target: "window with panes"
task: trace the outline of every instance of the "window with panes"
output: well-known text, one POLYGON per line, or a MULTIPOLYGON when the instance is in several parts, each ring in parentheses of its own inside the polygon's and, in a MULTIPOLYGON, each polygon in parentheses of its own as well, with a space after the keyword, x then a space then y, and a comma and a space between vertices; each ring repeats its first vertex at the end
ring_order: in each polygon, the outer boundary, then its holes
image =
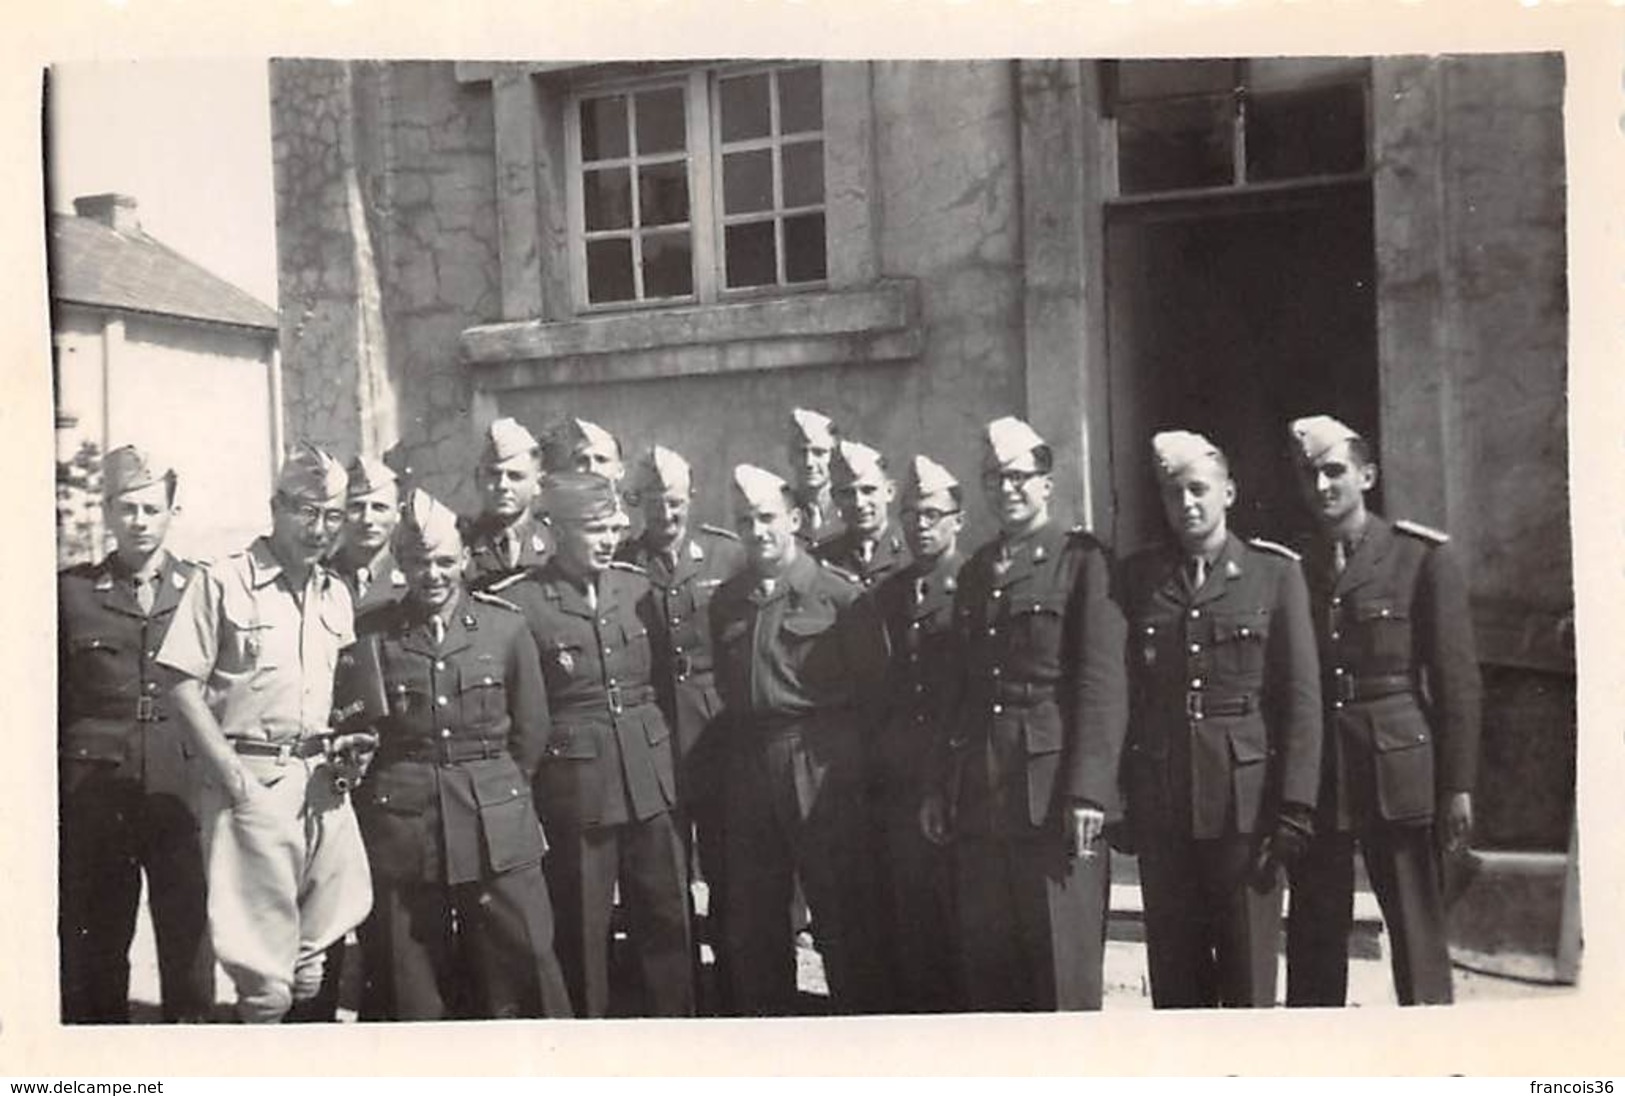
POLYGON ((826 284, 828 268, 825 211, 823 78, 817 63, 692 70, 641 82, 578 89, 570 98, 566 122, 574 294, 577 308, 591 310, 717 300, 826 284))

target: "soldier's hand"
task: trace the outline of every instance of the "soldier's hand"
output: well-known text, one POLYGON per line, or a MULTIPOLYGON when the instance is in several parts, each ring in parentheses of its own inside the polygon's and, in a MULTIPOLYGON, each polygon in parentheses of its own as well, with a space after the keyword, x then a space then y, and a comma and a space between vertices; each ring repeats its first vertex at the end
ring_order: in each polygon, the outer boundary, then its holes
POLYGON ((1103 834, 1110 848, 1123 855, 1137 855, 1138 848, 1132 824, 1126 818, 1104 826, 1103 834))
POLYGON ((1095 847, 1104 827, 1104 811, 1089 804, 1074 804, 1069 810, 1068 853, 1070 857, 1089 859, 1096 855, 1095 847))
POLYGON ((1473 820, 1471 794, 1467 792, 1457 792, 1452 794, 1446 806, 1444 830, 1445 851, 1456 852, 1467 846, 1471 835, 1473 820))
POLYGON ((1261 843, 1254 867, 1254 884, 1263 891, 1273 887, 1279 879, 1280 869, 1289 867, 1304 855, 1314 834, 1312 815, 1308 808, 1296 803, 1283 803, 1274 827, 1261 843))
POLYGON ((939 793, 932 792, 927 794, 920 804, 919 819, 922 832, 927 840, 937 845, 946 845, 951 836, 946 799, 939 793))

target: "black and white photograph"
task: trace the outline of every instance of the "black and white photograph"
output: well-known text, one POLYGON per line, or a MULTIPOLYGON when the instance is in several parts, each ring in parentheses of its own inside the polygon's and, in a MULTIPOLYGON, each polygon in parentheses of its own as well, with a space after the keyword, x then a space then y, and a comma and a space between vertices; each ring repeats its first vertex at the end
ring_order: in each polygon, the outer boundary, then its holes
MULTIPOLYGON (((404 1038, 422 1055, 506 1032, 557 1040, 695 1035, 706 1056, 665 1070, 734 1071, 722 1055, 771 1018, 820 1040, 967 1042, 1017 1032, 982 1068, 1111 1071, 1032 1048, 1042 1014, 1078 1040, 1204 1038, 1358 1046, 1337 1060, 1121 1058, 1122 1072, 1474 1072, 1445 1045, 1382 1052, 1443 1024, 1488 1056, 1506 1025, 1613 1027, 1618 895, 1581 882, 1609 869, 1619 721, 1581 698, 1580 651, 1606 637, 1617 562, 1586 606, 1581 518, 1616 544, 1624 526, 1579 514, 1578 468, 1620 455, 1583 451, 1576 346, 1576 241, 1577 85, 1596 58, 1550 37, 1488 48, 1374 49, 1324 34, 1304 48, 1116 49, 1077 33, 1048 52, 793 49, 564 52, 523 36, 465 53, 312 49, 211 56, 61 56, 38 66, 40 303, 54 447, 55 762, 39 748, 38 937, 28 1025, 75 1041, 115 1026, 196 1033, 290 1024, 328 1049, 404 1038)), ((911 1072, 953 1071, 967 1047, 936 1061, 914 1047, 911 1072)), ((1619 675, 1588 654, 1587 689, 1619 675)), ((831 1069, 808 1057, 752 1071, 831 1069)))

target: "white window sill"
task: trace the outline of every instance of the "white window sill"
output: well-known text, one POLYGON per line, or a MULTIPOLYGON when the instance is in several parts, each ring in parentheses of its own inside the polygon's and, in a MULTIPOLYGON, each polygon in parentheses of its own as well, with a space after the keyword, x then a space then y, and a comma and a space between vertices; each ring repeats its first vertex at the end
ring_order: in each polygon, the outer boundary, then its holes
POLYGON ((460 338, 461 354, 480 387, 495 390, 569 384, 606 383, 835 364, 880 363, 918 358, 924 346, 916 282, 895 278, 858 289, 805 292, 779 297, 646 311, 590 315, 556 323, 538 320, 482 325, 465 329, 460 338))

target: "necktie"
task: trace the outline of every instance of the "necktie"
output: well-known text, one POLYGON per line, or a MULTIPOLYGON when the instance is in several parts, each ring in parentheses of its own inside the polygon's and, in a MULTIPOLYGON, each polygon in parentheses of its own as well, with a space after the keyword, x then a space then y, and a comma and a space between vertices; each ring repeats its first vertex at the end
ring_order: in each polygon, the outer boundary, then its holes
POLYGON ((150 615, 155 601, 155 588, 158 575, 151 576, 134 576, 134 582, 136 599, 143 613, 150 615))
POLYGON ((431 615, 429 623, 432 638, 437 648, 444 643, 446 632, 445 622, 438 613, 431 615))
POLYGON ((503 533, 499 543, 501 557, 505 567, 511 569, 517 567, 520 553, 518 537, 510 530, 503 533))
POLYGON ((596 582, 589 582, 585 588, 585 596, 589 607, 596 611, 598 607, 598 598, 596 582))
POLYGON ((1195 557, 1187 562, 1187 577, 1193 591, 1200 589, 1206 578, 1206 561, 1201 557, 1195 557))
POLYGON ((762 578, 757 585, 756 592, 758 599, 764 601, 772 596, 775 586, 773 578, 762 578))
POLYGON ((914 588, 914 601, 916 605, 923 604, 927 594, 928 586, 927 581, 923 576, 915 579, 914 588))
POLYGON ((1340 539, 1334 542, 1333 563, 1335 573, 1340 574, 1344 571, 1347 565, 1348 552, 1343 541, 1340 539))
POLYGON ((356 574, 356 593, 358 598, 366 596, 365 594, 371 583, 371 573, 368 567, 363 566, 357 569, 356 574))
POLYGON ((866 568, 873 560, 875 549, 874 543, 866 540, 859 543, 858 552, 859 561, 866 568))

